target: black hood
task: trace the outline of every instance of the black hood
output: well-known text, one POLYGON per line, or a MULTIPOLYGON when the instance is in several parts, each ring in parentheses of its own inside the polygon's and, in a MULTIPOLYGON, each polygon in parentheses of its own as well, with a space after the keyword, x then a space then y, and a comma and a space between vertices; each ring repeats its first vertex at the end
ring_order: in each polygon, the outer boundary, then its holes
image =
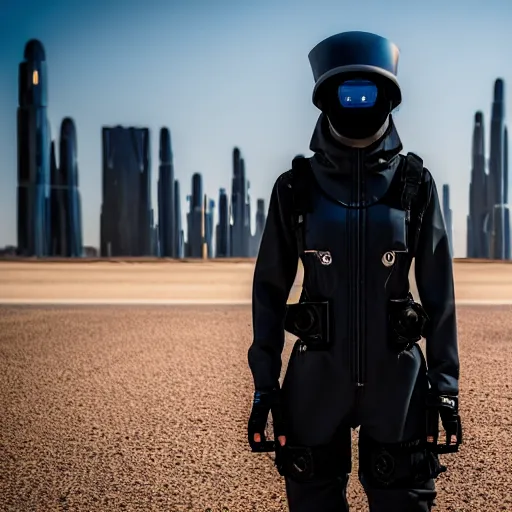
POLYGON ((310 148, 315 154, 310 160, 313 173, 319 186, 327 196, 343 204, 372 204, 384 196, 390 185, 400 160, 398 156, 402 149, 402 144, 391 116, 389 122, 389 126, 380 139, 365 148, 358 149, 342 145, 334 139, 329 129, 328 119, 322 114, 319 118, 312 137, 310 148), (356 191, 363 194, 355 201, 356 191), (361 170, 364 177, 364 186, 361 181, 361 170))
POLYGON ((403 147, 391 115, 390 116, 388 129, 384 133, 381 138, 365 148, 357 149, 343 145, 335 140, 330 131, 327 117, 321 113, 314 130, 310 144, 310 150, 315 153, 314 158, 320 166, 343 172, 350 172, 358 155, 363 155, 364 167, 368 170, 379 170, 388 167, 393 159, 402 151, 403 147))

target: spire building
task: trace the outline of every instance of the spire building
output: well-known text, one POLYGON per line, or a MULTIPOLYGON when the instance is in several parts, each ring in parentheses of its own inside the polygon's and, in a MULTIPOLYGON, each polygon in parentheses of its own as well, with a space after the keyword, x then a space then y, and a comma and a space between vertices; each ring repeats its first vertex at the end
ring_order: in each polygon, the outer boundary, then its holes
POLYGON ((17 113, 18 169, 17 202, 17 255, 42 257, 51 255, 50 172, 50 128, 47 116, 47 67, 45 51, 40 41, 34 39, 25 44, 24 59, 19 66, 19 105, 17 113))
POLYGON ((469 197, 469 212, 467 220, 467 257, 474 258, 510 259, 511 255, 510 214, 508 204, 508 135, 505 123, 505 110, 504 83, 502 79, 495 80, 491 117, 489 165, 487 174, 485 168, 484 127, 482 112, 476 112, 473 134, 472 166, 469 197))

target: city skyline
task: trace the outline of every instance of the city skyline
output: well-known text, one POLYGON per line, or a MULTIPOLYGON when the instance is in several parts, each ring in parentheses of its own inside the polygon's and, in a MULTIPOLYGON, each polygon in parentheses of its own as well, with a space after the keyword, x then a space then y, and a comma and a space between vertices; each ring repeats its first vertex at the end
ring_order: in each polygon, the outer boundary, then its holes
MULTIPOLYGON (((226 186, 231 178, 231 151, 234 145, 243 148, 245 163, 251 175, 251 196, 268 200, 274 179, 288 168, 295 153, 306 153, 318 113, 311 104, 312 78, 307 58, 308 51, 323 37, 345 30, 359 29, 378 32, 397 43, 401 51, 398 74, 405 101, 394 117, 406 151, 418 152, 439 184, 451 183, 455 256, 466 255, 466 222, 470 168, 472 119, 478 109, 490 120, 492 82, 501 75, 505 80, 506 94, 510 94, 510 77, 503 73, 508 57, 506 50, 512 37, 508 28, 512 20, 512 6, 491 0, 483 7, 469 2, 448 4, 434 1, 425 6, 397 2, 392 9, 377 2, 361 2, 357 10, 346 10, 343 2, 306 2, 292 9, 291 2, 271 3, 264 0, 256 6, 241 6, 229 1, 213 8, 194 0, 168 8, 155 2, 151 9, 127 2, 122 18, 115 17, 115 7, 93 1, 80 6, 58 0, 53 3, 22 1, 2 3, 0 19, 10 20, 0 35, 4 50, 0 60, 0 104, 5 115, 0 120, 0 201, 4 222, 0 227, 0 245, 15 243, 16 235, 16 133, 14 126, 17 85, 16 71, 25 42, 35 36, 45 44, 49 65, 49 120, 54 131, 66 116, 73 118, 77 127, 83 211, 84 245, 98 246, 101 190, 101 125, 147 126, 155 139, 161 126, 169 126, 173 134, 175 176, 183 183, 188 183, 193 172, 202 172, 205 192, 216 199, 219 186, 226 186), (423 20, 411 31, 410 16, 423 20), (466 40, 465 45, 454 45, 453 40, 466 40), (205 90, 199 77, 207 77, 205 90), (477 32, 480 38, 466 37, 477 32), (473 62, 479 62, 477 73, 473 62)), ((158 195, 155 169, 150 193, 154 200, 158 195)), ((158 144, 152 144, 152 162, 158 161, 158 144)), ((186 216, 185 200, 180 211, 186 216)))
MULTIPOLYGON (((160 129, 157 211, 158 217, 156 225, 151 193, 151 151, 150 132, 148 128, 124 127, 102 127, 103 169, 99 254, 104 257, 143 256, 202 258, 223 257, 253 257, 257 255, 266 216, 264 199, 258 199, 254 236, 251 231, 251 202, 244 160, 238 147, 233 148, 231 199, 229 203, 224 187, 219 189, 219 222, 215 227, 215 202, 204 193, 202 174, 197 172, 192 175, 191 194, 187 196, 186 237, 181 224, 181 202, 179 181, 175 179, 170 131, 166 126, 160 129)), ((66 117, 62 122, 60 134, 60 167, 56 163, 55 142, 50 139, 51 128, 47 116, 47 66, 44 45, 33 38, 26 44, 22 61, 19 66, 18 147, 18 237, 16 253, 21 256, 52 256, 81 257, 86 250, 82 243, 81 205, 78 187, 77 147, 76 127, 72 118, 66 117)), ((508 135, 505 117, 504 80, 499 78, 495 80, 492 107, 489 159, 485 157, 485 132, 482 111, 476 112, 474 120, 471 179, 469 190, 469 213, 467 217, 467 257, 510 259, 512 247, 508 204, 508 135)), ((453 215, 450 205, 450 184, 442 184, 442 210, 449 240, 450 251, 453 258, 453 215)))
POLYGON ((61 123, 58 166, 56 155, 56 141, 51 139, 51 128, 47 117, 48 77, 45 47, 38 39, 27 41, 19 68, 18 147, 17 255, 28 257, 79 257, 98 252, 101 257, 153 256, 174 258, 253 257, 257 254, 265 220, 264 200, 257 199, 256 228, 255 236, 251 232, 250 184, 245 173, 245 164, 239 148, 233 148, 233 173, 230 203, 224 188, 219 191, 220 212, 218 225, 214 227, 215 202, 203 192, 203 179, 201 173, 193 173, 191 192, 187 197, 188 205, 186 238, 181 223, 181 202, 179 181, 174 178, 173 156, 170 131, 166 126, 160 130, 157 211, 156 220, 151 195, 151 141, 149 129, 124 126, 102 127, 102 199, 100 215, 100 236, 99 251, 93 247, 83 247, 82 238, 81 207, 77 159, 77 134, 74 120, 67 116, 61 123))

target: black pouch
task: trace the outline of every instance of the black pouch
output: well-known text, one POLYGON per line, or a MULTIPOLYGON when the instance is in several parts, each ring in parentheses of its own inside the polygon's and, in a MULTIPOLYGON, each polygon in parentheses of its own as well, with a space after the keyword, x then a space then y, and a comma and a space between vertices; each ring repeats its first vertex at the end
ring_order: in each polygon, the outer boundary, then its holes
POLYGON ((315 474, 313 454, 311 448, 306 447, 286 445, 282 447, 276 444, 276 449, 275 464, 278 471, 281 476, 288 477, 300 482, 311 480, 315 474))
POLYGON ((424 336, 428 325, 428 317, 424 309, 419 303, 415 302, 410 292, 405 299, 391 300, 388 306, 388 337, 391 347, 399 352, 409 349, 424 336))
POLYGON ((298 482, 305 482, 317 478, 340 476, 350 473, 351 469, 351 461, 350 457, 343 457, 331 444, 315 447, 310 447, 287 444, 283 447, 276 445, 276 453, 275 464, 280 475, 294 480, 298 482))
POLYGON ((288 332, 298 337, 307 348, 309 350, 327 350, 330 346, 331 342, 330 329, 330 319, 329 302, 325 301, 323 302, 303 302, 287 305, 284 325, 284 329, 288 332))

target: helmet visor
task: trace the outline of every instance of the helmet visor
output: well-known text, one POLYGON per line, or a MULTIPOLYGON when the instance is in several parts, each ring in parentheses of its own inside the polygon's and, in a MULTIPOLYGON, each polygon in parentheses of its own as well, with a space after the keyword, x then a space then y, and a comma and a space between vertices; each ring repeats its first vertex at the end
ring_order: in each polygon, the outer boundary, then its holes
POLYGON ((368 80, 347 80, 338 87, 338 98, 342 107, 347 108, 368 108, 372 107, 376 104, 378 92, 377 86, 372 82, 368 80))

